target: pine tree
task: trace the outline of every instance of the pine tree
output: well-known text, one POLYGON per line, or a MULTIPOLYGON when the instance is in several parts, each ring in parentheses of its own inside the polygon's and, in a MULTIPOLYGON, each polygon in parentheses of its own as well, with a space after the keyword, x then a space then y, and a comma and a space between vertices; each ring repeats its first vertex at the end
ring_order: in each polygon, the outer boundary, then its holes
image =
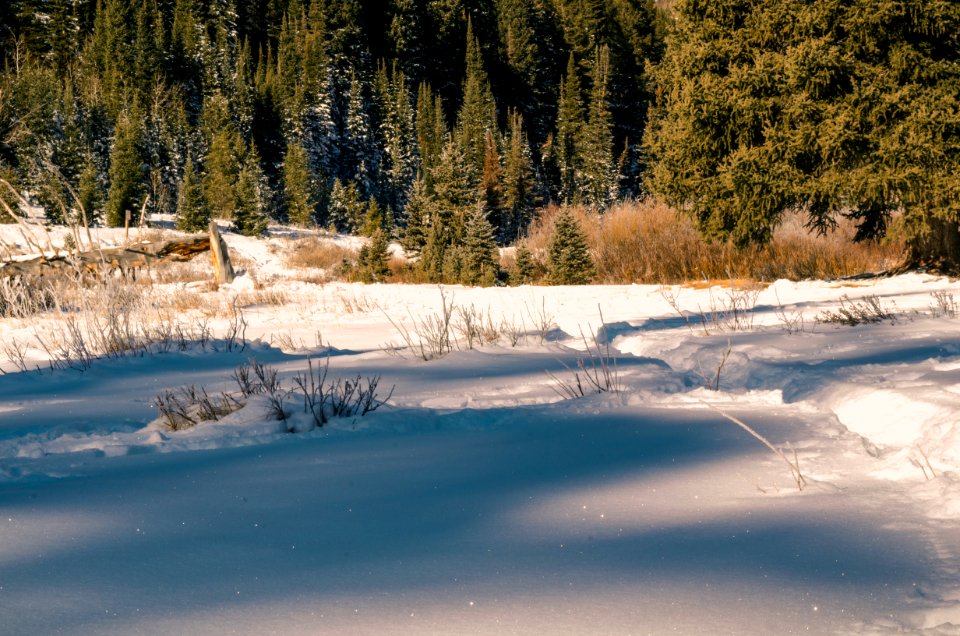
POLYGON ((549 274, 548 279, 552 285, 576 285, 589 284, 596 274, 585 235, 578 221, 569 208, 564 208, 557 216, 547 249, 549 274))
POLYGON ((486 213, 482 205, 476 205, 468 215, 465 222, 462 257, 463 261, 460 282, 471 285, 481 284, 489 286, 495 284, 498 271, 498 261, 493 227, 488 220, 486 213))
POLYGON ((369 103, 365 96, 363 82, 352 72, 351 77, 343 143, 343 163, 340 174, 342 178, 356 183, 361 197, 376 195, 376 184, 378 176, 379 163, 369 113, 369 103))
POLYGON ((381 229, 377 229, 371 236, 370 243, 362 247, 358 256, 358 266, 356 274, 357 279, 362 282, 384 282, 391 273, 389 266, 389 243, 386 233, 381 229))
POLYGON ((433 173, 440 162, 440 158, 448 136, 448 131, 441 100, 439 96, 434 94, 428 83, 420 83, 418 91, 416 119, 417 138, 420 158, 425 184, 428 190, 432 190, 433 173))
POLYGON ((124 227, 128 212, 132 223, 137 223, 144 189, 140 142, 141 132, 137 112, 129 115, 122 113, 117 122, 113 149, 111 154, 109 175, 110 181, 109 192, 105 208, 107 225, 117 227, 124 227))
POLYGON ((533 281, 535 268, 532 253, 524 241, 516 246, 515 255, 515 267, 513 276, 511 278, 512 284, 527 284, 533 281))
POLYGON ((77 193, 79 200, 79 204, 83 206, 83 210, 86 214, 88 223, 93 224, 100 221, 103 215, 104 198, 103 194, 105 190, 102 173, 92 152, 88 152, 84 157, 83 166, 78 181, 77 193))
POLYGON ((355 183, 350 182, 345 185, 341 180, 335 179, 330 195, 329 212, 329 224, 338 232, 351 233, 358 229, 361 225, 365 209, 355 183))
POLYGON ((237 181, 237 207, 233 219, 233 231, 249 236, 260 236, 267 228, 269 217, 269 207, 270 197, 269 186, 261 169, 259 157, 255 148, 250 148, 240 169, 237 181))
POLYGON ((878 0, 839 3, 824 1, 749 4, 725 0, 713 3, 683 3, 667 55, 656 73, 660 102, 647 141, 656 159, 652 182, 655 191, 674 205, 690 210, 703 232, 741 244, 768 241, 785 210, 806 210, 812 224, 826 230, 840 214, 858 220, 860 239, 883 235, 892 212, 900 210, 909 240, 909 261, 960 271, 960 111, 960 41, 953 34, 960 32, 960 5, 929 0, 901 3, 878 0))
POLYGON ((464 161, 462 168, 471 187, 478 188, 482 178, 488 133, 497 133, 496 107, 488 77, 483 65, 479 44, 472 31, 472 23, 468 21, 467 36, 466 73, 464 82, 462 103, 457 119, 456 140, 462 150, 464 161))
POLYGON ((402 247, 409 253, 419 254, 426 242, 426 230, 429 225, 430 217, 430 210, 433 203, 426 189, 425 181, 421 176, 415 181, 410 193, 405 211, 406 217, 401 242, 402 247))
POLYGON ((209 149, 204 160, 203 191, 213 217, 228 220, 233 218, 234 211, 238 206, 238 181, 241 168, 240 164, 244 155, 244 144, 229 113, 227 100, 219 94, 205 100, 203 126, 209 149))
POLYGON ((289 222, 300 227, 309 227, 317 224, 320 195, 320 187, 308 164, 308 156, 303 147, 297 143, 292 143, 288 148, 283 164, 283 200, 289 222))
POLYGON ((575 59, 572 52, 570 53, 566 74, 560 85, 560 91, 557 120, 557 133, 553 141, 553 145, 560 174, 559 196, 562 202, 569 204, 578 202, 579 196, 578 186, 582 169, 582 151, 580 147, 585 123, 581 86, 575 59))
POLYGON ((509 118, 509 131, 506 155, 504 161, 503 184, 503 205, 505 213, 501 230, 501 240, 517 238, 527 227, 533 207, 535 195, 530 150, 523 127, 523 121, 519 112, 512 111, 509 118))
POLYGON ((177 228, 183 231, 191 232, 206 231, 210 220, 210 211, 204 199, 200 181, 195 169, 192 157, 188 154, 180 189, 180 193, 177 205, 177 228))
POLYGON ((384 214, 382 209, 377 202, 375 198, 371 197, 367 204, 363 224, 359 229, 360 233, 363 235, 372 237, 378 231, 383 231, 386 224, 384 214))
POLYGON ((595 56, 589 107, 589 118, 587 124, 581 128, 581 140, 573 146, 579 150, 582 165, 577 187, 582 203, 595 209, 604 210, 616 199, 618 191, 618 179, 613 154, 613 125, 607 101, 607 90, 609 79, 609 49, 605 46, 598 49, 595 56))
POLYGON ((406 78, 395 66, 389 76, 383 63, 378 71, 377 94, 380 114, 379 136, 383 144, 381 172, 383 183, 379 197, 388 205, 396 209, 402 209, 406 204, 406 196, 415 178, 418 167, 414 114, 406 78))

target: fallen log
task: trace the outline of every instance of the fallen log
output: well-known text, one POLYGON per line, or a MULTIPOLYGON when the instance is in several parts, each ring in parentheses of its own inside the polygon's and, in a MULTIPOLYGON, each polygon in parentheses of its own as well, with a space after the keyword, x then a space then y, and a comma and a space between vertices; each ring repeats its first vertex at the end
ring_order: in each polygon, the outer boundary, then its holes
POLYGON ((77 272, 82 274, 103 273, 119 271, 123 274, 133 273, 142 268, 165 262, 186 261, 203 252, 210 250, 210 238, 207 234, 185 238, 156 241, 147 241, 122 247, 104 248, 86 251, 79 254, 44 255, 32 259, 0 263, 0 277, 59 275, 77 272))

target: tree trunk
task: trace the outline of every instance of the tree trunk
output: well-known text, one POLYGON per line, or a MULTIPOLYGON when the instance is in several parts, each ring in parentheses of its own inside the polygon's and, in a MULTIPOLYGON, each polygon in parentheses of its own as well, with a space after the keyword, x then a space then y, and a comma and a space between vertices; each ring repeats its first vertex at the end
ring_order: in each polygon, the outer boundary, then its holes
POLYGON ((935 218, 927 219, 928 231, 910 238, 907 242, 907 259, 905 265, 906 269, 923 269, 932 273, 956 275, 960 273, 960 226, 959 222, 935 218))

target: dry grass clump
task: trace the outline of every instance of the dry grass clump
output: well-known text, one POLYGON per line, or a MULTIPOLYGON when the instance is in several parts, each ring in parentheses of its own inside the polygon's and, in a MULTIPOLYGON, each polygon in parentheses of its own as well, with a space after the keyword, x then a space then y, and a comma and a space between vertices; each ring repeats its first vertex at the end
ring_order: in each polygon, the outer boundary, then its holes
MULTIPOLYGON (((836 229, 825 236, 819 236, 805 227, 799 214, 788 215, 768 245, 738 249, 729 242, 707 241, 700 236, 689 217, 651 198, 636 202, 624 202, 600 216, 582 209, 573 210, 587 235, 598 274, 596 281, 602 283, 641 283, 670 284, 694 280, 735 278, 757 280, 833 278, 889 269, 897 263, 903 251, 902 242, 892 239, 876 242, 853 243, 855 228, 852 222, 841 219, 836 229)), ((559 207, 546 208, 530 229, 527 245, 537 259, 545 260, 547 245, 559 207)))
POLYGON ((355 262, 357 258, 357 251, 314 237, 291 241, 285 257, 285 263, 288 267, 333 270, 341 266, 344 261, 355 262))

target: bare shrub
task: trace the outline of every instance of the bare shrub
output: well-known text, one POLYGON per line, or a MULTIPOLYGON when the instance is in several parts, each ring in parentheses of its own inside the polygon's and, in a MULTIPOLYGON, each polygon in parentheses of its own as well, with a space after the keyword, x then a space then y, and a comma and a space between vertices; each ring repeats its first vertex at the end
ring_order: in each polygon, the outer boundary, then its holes
POLYGON ((455 344, 452 328, 452 322, 455 309, 453 294, 447 294, 441 287, 441 311, 437 314, 433 314, 418 318, 409 313, 410 320, 414 325, 412 329, 394 320, 392 316, 383 311, 385 316, 397 332, 401 339, 405 348, 415 352, 422 360, 427 361, 442 357, 453 351, 455 344))
POLYGON ((840 298, 840 307, 834 311, 824 310, 817 318, 818 322, 848 326, 856 326, 862 324, 872 324, 887 321, 895 322, 896 318, 892 312, 882 306, 880 299, 876 296, 868 296, 858 301, 851 300, 846 294, 840 298))
POLYGON ((549 372, 548 375, 553 382, 552 388, 563 399, 574 399, 583 397, 588 393, 597 393, 612 392, 620 394, 622 390, 616 356, 612 349, 601 311, 600 316, 601 328, 591 331, 589 341, 581 328, 580 335, 585 347, 585 355, 577 356, 577 369, 568 369, 573 375, 572 379, 564 380, 549 372))
POLYGON ((735 282, 731 287, 720 292, 711 287, 709 291, 709 302, 706 308, 698 303, 695 313, 683 309, 679 302, 679 293, 665 286, 660 289, 661 296, 684 321, 689 329, 694 332, 694 325, 699 325, 705 335, 720 332, 751 331, 754 325, 756 301, 761 290, 760 286, 749 284, 742 286, 735 282))
POLYGON ((956 318, 960 313, 957 302, 953 294, 945 290, 936 291, 931 294, 934 302, 931 306, 931 312, 934 317, 941 317, 956 318))
POLYGON ((241 395, 245 397, 266 393, 273 393, 280 390, 280 385, 277 369, 251 359, 248 364, 239 366, 234 370, 233 378, 238 385, 241 395))
POLYGON ((41 278, 17 277, 0 277, 0 317, 24 318, 46 312, 57 306, 57 290, 53 285, 41 278))
POLYGON ((322 367, 314 367, 313 360, 309 359, 307 372, 297 374, 294 378, 295 388, 294 392, 299 392, 304 404, 304 412, 310 415, 315 425, 319 427, 324 425, 333 417, 362 417, 387 403, 392 396, 394 387, 385 398, 380 399, 377 394, 380 376, 376 376, 364 379, 360 374, 353 379, 328 381, 329 356, 322 367))
POLYGON ((458 306, 455 311, 454 328, 459 335, 461 339, 465 341, 468 349, 473 350, 475 346, 494 343, 500 339, 500 326, 495 324, 489 311, 478 310, 473 304, 469 306, 458 306))

